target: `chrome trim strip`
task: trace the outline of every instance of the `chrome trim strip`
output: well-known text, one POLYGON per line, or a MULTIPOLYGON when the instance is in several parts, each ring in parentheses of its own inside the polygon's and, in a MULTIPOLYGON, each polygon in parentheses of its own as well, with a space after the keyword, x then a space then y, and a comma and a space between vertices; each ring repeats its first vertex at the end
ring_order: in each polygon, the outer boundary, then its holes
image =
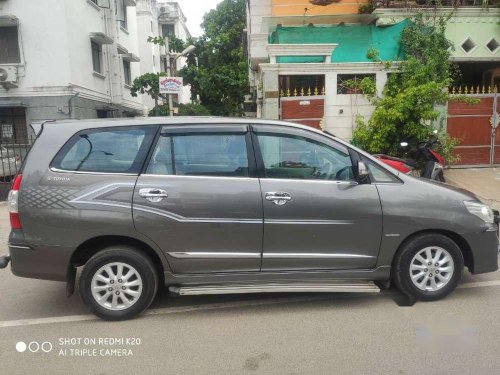
POLYGON ((396 234, 385 234, 385 237, 400 237, 400 234, 394 233, 396 234))
POLYGON ((253 253, 243 252, 239 253, 235 252, 168 252, 167 254, 173 258, 182 259, 221 259, 248 258, 260 258, 262 253, 253 253))
POLYGON ((8 243, 8 247, 11 248, 27 250, 34 250, 29 246, 15 245, 8 243))
POLYGON ((339 259, 362 258, 376 258, 373 256, 357 254, 337 253, 288 253, 264 252, 263 255, 264 258, 272 258, 276 259, 285 258, 296 258, 298 259, 311 258, 315 259, 320 258, 335 258, 339 259))
POLYGON ((304 224, 309 225, 351 225, 355 222, 351 220, 293 220, 271 219, 267 219, 263 222, 266 224, 279 224, 300 225, 304 224))
POLYGON ((262 224, 264 220, 260 219, 256 219, 222 218, 190 218, 186 217, 164 210, 160 210, 152 208, 145 206, 134 204, 133 209, 137 210, 150 213, 169 218, 178 222, 197 223, 227 223, 250 224, 262 224))
POLYGON ((54 167, 50 167, 49 170, 56 173, 63 173, 80 174, 101 175, 111 175, 132 176, 138 176, 138 174, 136 173, 128 173, 108 172, 99 172, 79 171, 74 171, 59 169, 54 167))
POLYGON ((335 180, 331 180, 309 179, 296 179, 290 178, 284 179, 268 178, 262 177, 261 180, 270 181, 282 182, 285 181, 290 181, 306 183, 316 183, 331 184, 340 185, 355 186, 359 185, 359 183, 355 181, 335 180))
MULTIPOLYGON (((251 181, 259 179, 256 177, 238 177, 216 176, 202 176, 180 175, 172 175, 152 174, 141 174, 140 177, 149 177, 178 178, 201 179, 223 179, 236 180, 251 181)), ((148 186, 151 184, 140 183, 142 184, 138 184, 138 186, 148 186)))
POLYGON ((333 281, 329 283, 282 283, 273 283, 254 285, 250 284, 220 285, 210 285, 188 286, 179 287, 177 286, 170 286, 168 291, 181 295, 225 294, 253 293, 274 292, 359 292, 376 293, 380 292, 380 288, 372 281, 359 282, 353 281, 333 281))

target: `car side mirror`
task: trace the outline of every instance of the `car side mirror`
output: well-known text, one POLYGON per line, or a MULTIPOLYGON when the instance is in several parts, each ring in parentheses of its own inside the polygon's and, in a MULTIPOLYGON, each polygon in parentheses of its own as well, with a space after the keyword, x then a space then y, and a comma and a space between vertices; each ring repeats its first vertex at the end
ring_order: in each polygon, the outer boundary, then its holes
POLYGON ((365 182, 369 177, 369 172, 367 167, 364 161, 358 161, 357 170, 357 178, 359 182, 365 182))

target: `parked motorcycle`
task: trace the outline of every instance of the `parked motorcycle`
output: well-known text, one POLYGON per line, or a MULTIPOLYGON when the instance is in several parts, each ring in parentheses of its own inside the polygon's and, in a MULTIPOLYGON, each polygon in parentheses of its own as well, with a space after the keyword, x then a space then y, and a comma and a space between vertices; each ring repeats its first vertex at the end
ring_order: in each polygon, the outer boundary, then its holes
MULTIPOLYGON (((381 161, 403 173, 438 181, 445 182, 444 171, 445 159, 433 148, 437 145, 439 145, 439 140, 435 136, 424 142, 420 142, 416 147, 410 150, 407 154, 412 157, 404 159, 382 154, 373 155, 381 161)), ((408 142, 401 142, 401 147, 408 147, 408 142)), ((437 134, 436 130, 433 134, 437 134)))

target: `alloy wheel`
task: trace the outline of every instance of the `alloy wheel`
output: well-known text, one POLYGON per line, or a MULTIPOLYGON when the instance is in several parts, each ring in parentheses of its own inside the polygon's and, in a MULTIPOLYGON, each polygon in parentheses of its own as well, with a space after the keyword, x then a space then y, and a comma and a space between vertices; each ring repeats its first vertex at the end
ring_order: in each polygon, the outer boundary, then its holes
POLYGON ((143 283, 139 272, 133 267, 125 263, 119 262, 114 262, 105 265, 96 271, 92 279, 91 286, 92 296, 99 305, 109 310, 117 311, 127 309, 136 303, 139 299, 142 293, 143 287, 143 283))
POLYGON ((410 276, 413 283, 420 290, 432 292, 439 290, 448 284, 453 277, 454 269, 454 262, 450 253, 442 247, 431 246, 433 247, 427 247, 419 251, 413 258, 410 264, 410 276))

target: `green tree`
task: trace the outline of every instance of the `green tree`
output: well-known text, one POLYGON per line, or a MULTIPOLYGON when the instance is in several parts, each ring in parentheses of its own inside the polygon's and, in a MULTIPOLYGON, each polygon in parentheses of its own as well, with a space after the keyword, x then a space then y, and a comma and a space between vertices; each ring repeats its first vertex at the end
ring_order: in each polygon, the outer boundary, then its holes
POLYGON ((168 104, 164 105, 160 103, 160 99, 162 102, 167 99, 166 95, 160 94, 159 87, 159 77, 166 76, 166 73, 146 73, 134 79, 131 89, 131 95, 136 98, 140 94, 146 94, 150 96, 155 102, 155 108, 150 112, 150 116, 159 116, 168 115, 168 104))
MULTIPOLYGON (((167 95, 160 94, 159 89, 159 77, 165 76, 168 74, 161 72, 163 73, 146 73, 134 79, 131 89, 131 96, 136 97, 140 94, 148 94, 155 102, 155 106, 149 115, 152 116, 168 116, 169 112, 168 103, 164 103, 167 99, 167 95)), ((185 48, 185 44, 182 40, 177 38, 173 34, 169 36, 169 48, 170 52, 180 52, 185 48)), ((158 45, 165 46, 165 39, 161 37, 149 37, 146 41, 158 45)))
MULTIPOLYGON (((394 65, 397 70, 389 75, 382 97, 372 96, 371 100, 375 107, 374 111, 367 123, 360 118, 357 119, 357 127, 354 132, 353 143, 372 153, 383 153, 396 154, 400 152, 399 143, 404 140, 413 145, 430 137, 434 129, 433 125, 441 114, 435 106, 445 104, 449 98, 448 89, 453 79, 453 68, 450 58, 452 45, 445 36, 445 28, 449 17, 439 16, 427 16, 419 12, 404 30, 402 36, 402 46, 405 56, 405 60, 394 65)), ((447 150, 451 149, 448 144, 455 141, 449 139, 445 134, 440 134, 447 150)))
POLYGON ((184 77, 184 82, 191 85, 193 100, 199 96, 201 104, 208 108, 211 114, 223 116, 241 115, 244 96, 248 91, 248 67, 244 56, 242 44, 242 31, 246 26, 246 0, 223 0, 216 8, 208 12, 204 17, 202 27, 204 34, 199 39, 188 41, 196 47, 192 55, 188 57, 188 65, 178 73, 184 77))
MULTIPOLYGON (((244 97, 248 92, 248 66, 244 56, 242 42, 242 31, 246 26, 246 0, 223 0, 216 8, 205 14, 202 25, 204 33, 200 38, 192 38, 184 42, 173 35, 169 35, 169 48, 171 52, 181 52, 189 45, 195 45, 194 51, 187 56, 187 65, 177 73, 184 78, 184 83, 191 85, 191 98, 196 106, 180 109, 179 114, 189 113, 208 114, 223 116, 242 116, 244 97)), ((145 93, 149 95, 155 100, 156 106, 150 115, 161 115, 168 114, 168 104, 160 105, 160 99, 166 99, 163 95, 159 94, 158 76, 163 74, 146 73, 134 80, 131 91, 132 96, 145 93)), ((165 46, 165 39, 158 37, 149 37, 148 41, 154 44, 165 46)))

